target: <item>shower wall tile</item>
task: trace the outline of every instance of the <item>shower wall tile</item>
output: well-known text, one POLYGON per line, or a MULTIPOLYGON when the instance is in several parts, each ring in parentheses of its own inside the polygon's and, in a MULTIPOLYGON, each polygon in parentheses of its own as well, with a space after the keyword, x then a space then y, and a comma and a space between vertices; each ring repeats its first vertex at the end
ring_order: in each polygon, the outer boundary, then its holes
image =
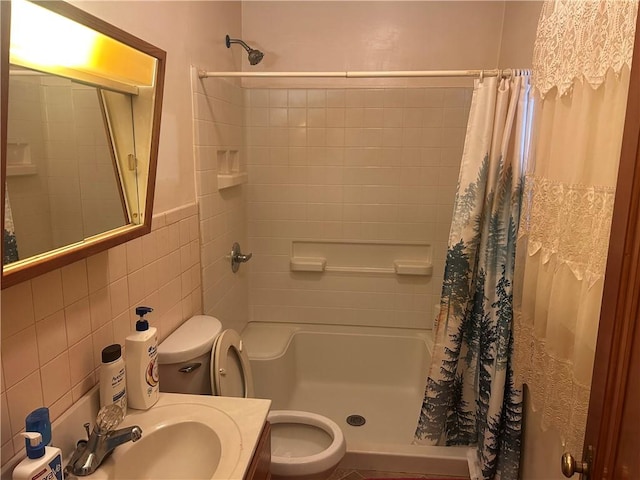
POLYGON ((257 321, 328 322, 422 328, 430 326, 434 303, 439 301, 446 248, 471 96, 471 88, 439 88, 292 89, 247 89, 244 98, 246 160, 250 178, 247 196, 247 210, 249 249, 255 253, 251 265, 250 289, 251 319, 257 321), (430 278, 403 278, 331 273, 318 274, 289 271, 289 255, 292 239, 321 239, 358 241, 427 242, 433 246, 434 275, 430 278))
POLYGON ((2 312, 2 457, 4 462, 23 450, 24 441, 12 442, 24 427, 24 415, 44 403, 49 406, 53 421, 98 382, 101 349, 115 341, 124 346, 124 339, 134 329, 136 317, 133 310, 141 302, 155 308, 148 318, 159 331, 159 341, 163 339, 192 314, 201 312, 198 247, 197 208, 194 204, 154 215, 152 233, 89 258, 13 286, 3 291, 2 312), (195 250, 196 256, 190 255, 185 265, 181 265, 179 241, 168 242, 171 230, 178 232, 185 221, 188 228, 183 241, 186 247, 195 250), (190 276, 190 282, 182 282, 186 275, 190 276))
MULTIPOLYGON (((201 267, 181 276, 181 287, 188 290, 196 283, 202 288, 202 313, 218 317, 226 328, 233 328, 240 331, 249 320, 249 282, 247 266, 243 266, 236 274, 232 273, 227 257, 234 242, 239 242, 244 251, 250 251, 247 234, 248 198, 248 185, 239 185, 219 191, 217 187, 218 164, 216 159, 219 152, 238 151, 240 165, 246 167, 250 178, 262 178, 262 183, 275 185, 290 176, 287 156, 289 143, 299 144, 305 141, 304 128, 306 113, 306 96, 292 94, 290 99, 287 90, 244 90, 236 84, 223 79, 208 79, 206 91, 193 69, 192 82, 195 145, 196 190, 199 212, 199 228, 189 227, 190 237, 199 230, 199 250, 181 251, 184 260, 193 265, 200 257, 201 267), (279 166, 275 168, 262 168, 261 164, 279 166), (244 107, 248 102, 255 107, 250 110, 244 107)), ((295 210, 283 209, 271 214, 275 218, 297 218, 295 210)))

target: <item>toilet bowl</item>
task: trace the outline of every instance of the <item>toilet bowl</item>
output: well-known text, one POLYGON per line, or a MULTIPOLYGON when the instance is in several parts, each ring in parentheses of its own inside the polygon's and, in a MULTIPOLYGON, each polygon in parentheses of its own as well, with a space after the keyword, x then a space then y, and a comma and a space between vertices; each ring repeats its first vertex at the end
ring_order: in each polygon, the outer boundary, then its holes
POLYGON ((345 445, 343 433, 335 422, 323 416, 309 412, 290 410, 273 410, 269 415, 268 419, 271 425, 272 464, 271 471, 273 480, 284 479, 293 477, 299 480, 325 480, 333 471, 345 454, 345 445))
MULTIPOLYGON (((158 358, 160 382, 160 390, 165 392, 199 394, 210 394, 239 397, 254 397, 253 380, 249 360, 240 335, 234 330, 223 330, 219 320, 210 316, 198 315, 189 319, 164 340, 158 347, 158 358)), ((346 445, 343 433, 335 422, 323 416, 310 412, 287 410, 274 410, 269 413, 268 420, 271 424, 271 442, 272 446, 271 469, 272 480, 324 480, 331 474, 346 452, 346 445)))

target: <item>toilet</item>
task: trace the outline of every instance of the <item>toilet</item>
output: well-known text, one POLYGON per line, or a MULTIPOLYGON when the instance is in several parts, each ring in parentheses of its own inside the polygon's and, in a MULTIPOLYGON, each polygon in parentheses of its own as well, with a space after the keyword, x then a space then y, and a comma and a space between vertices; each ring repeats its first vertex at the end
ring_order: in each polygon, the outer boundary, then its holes
MULTIPOLYGON (((238 397, 254 397, 253 380, 249 360, 240 335, 234 330, 223 330, 219 320, 211 316, 197 315, 187 320, 158 346, 158 358, 160 382, 160 390, 164 392, 198 394, 211 394, 238 397)), ((269 413, 268 420, 271 425, 271 475, 273 480, 326 480, 346 453, 346 445, 343 433, 337 424, 324 416, 309 412, 290 410, 274 410, 269 413)))

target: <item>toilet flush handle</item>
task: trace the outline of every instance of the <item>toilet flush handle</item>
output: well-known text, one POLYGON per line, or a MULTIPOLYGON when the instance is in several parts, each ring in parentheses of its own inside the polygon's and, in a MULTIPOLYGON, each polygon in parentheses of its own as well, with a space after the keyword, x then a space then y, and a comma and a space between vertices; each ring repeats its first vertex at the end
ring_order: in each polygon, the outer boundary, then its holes
POLYGON ((191 363, 180 368, 178 372, 185 373, 190 373, 196 370, 201 367, 202 363, 191 363))
POLYGON ((241 249, 239 243, 235 242, 232 247, 231 252, 229 256, 231 263, 232 272, 235 273, 237 272, 241 263, 245 263, 251 259, 253 253, 242 254, 241 249))

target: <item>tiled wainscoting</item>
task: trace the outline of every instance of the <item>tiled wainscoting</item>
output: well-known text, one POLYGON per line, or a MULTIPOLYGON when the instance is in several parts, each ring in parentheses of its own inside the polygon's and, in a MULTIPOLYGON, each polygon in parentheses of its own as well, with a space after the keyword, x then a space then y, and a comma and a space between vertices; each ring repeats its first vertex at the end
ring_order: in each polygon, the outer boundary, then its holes
POLYGON ((124 338, 135 329, 135 306, 146 305, 154 307, 154 312, 148 315, 151 324, 159 329, 159 340, 163 339, 188 317, 201 311, 201 289, 197 211, 196 204, 191 205, 154 216, 152 233, 70 265, 8 288, 2 292, 2 327, 1 438, 3 463, 24 448, 24 439, 16 435, 24 429, 24 419, 27 413, 40 406, 48 405, 53 421, 97 383, 102 348, 113 343, 124 345, 124 338))

